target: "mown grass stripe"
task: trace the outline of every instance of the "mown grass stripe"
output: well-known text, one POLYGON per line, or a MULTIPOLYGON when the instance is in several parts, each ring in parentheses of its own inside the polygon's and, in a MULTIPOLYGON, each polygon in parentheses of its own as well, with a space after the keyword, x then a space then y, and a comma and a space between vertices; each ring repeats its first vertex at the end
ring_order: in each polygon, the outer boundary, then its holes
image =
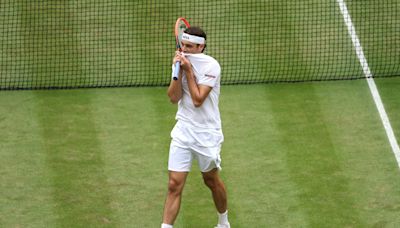
POLYGON ((222 88, 221 107, 225 140, 222 153, 223 163, 223 169, 222 174, 228 186, 231 223, 238 227, 247 227, 251 224, 256 224, 267 227, 298 226, 306 225, 303 218, 304 216, 301 210, 293 211, 297 206, 296 196, 297 190, 295 184, 291 182, 284 153, 280 140, 279 130, 274 118, 271 105, 271 99, 276 99, 273 95, 274 87, 261 86, 227 86, 222 88))
MULTIPOLYGON (((400 197, 400 185, 398 181, 398 168, 395 160, 392 155, 384 130, 381 125, 378 114, 375 110, 374 104, 371 99, 366 99, 369 93, 368 87, 366 81, 356 81, 351 83, 345 82, 338 82, 333 84, 328 87, 324 86, 314 86, 316 93, 319 98, 322 112, 326 123, 330 123, 327 126, 332 142, 342 161, 342 167, 343 173, 349 181, 349 190, 348 194, 353 200, 353 210, 357 211, 363 223, 367 226, 385 226, 389 227, 399 222, 398 214, 400 197)), ((391 93, 392 89, 396 87, 396 80, 386 82, 392 86, 382 86, 383 90, 389 92, 384 98, 385 104, 389 107, 396 108, 395 94, 391 93)), ((387 111, 390 113, 396 109, 391 109, 387 111)))
POLYGON ((93 121, 93 117, 90 94, 85 91, 36 91, 37 107, 36 115, 39 121, 42 143, 48 166, 53 187, 53 199, 55 202, 55 211, 58 225, 62 227, 73 227, 77 225, 83 227, 104 226, 102 225, 112 226, 110 203, 110 194, 106 177, 107 175, 104 170, 103 152, 99 146, 99 142, 97 129, 93 121))
MULTIPOLYGON (((98 140, 96 127, 93 122, 90 94, 85 91, 37 91, 35 95, 35 116, 38 122, 42 148, 45 155, 53 190, 54 209, 57 216, 56 220, 59 226, 66 227, 72 227, 78 224, 82 226, 98 226, 111 223, 108 216, 112 213, 109 208, 109 196, 105 174, 103 170, 104 166, 103 159, 98 140)), ((73 85, 85 75, 83 66, 84 58, 80 51, 81 45, 78 39, 73 34, 74 26, 70 22, 73 18, 68 3, 48 4, 41 2, 30 2, 25 4, 15 3, 21 12, 28 12, 21 17, 20 30, 22 34, 21 46, 26 52, 25 59, 33 64, 26 67, 26 73, 38 78, 37 85, 41 86, 46 79, 52 78, 59 87, 67 87, 73 85), (69 78, 61 77, 68 69, 73 70, 73 74, 69 74, 69 78), (43 30, 33 30, 33 25, 39 25, 43 30)))
POLYGON ((352 198, 349 195, 349 181, 343 171, 340 151, 336 151, 329 132, 327 129, 327 124, 335 124, 326 122, 322 113, 319 100, 312 85, 303 85, 301 86, 288 86, 275 91, 274 96, 271 101, 274 117, 279 127, 279 132, 281 139, 282 152, 286 154, 287 164, 289 171, 291 180, 297 185, 298 191, 297 198, 299 202, 299 206, 298 210, 303 210, 307 215, 307 224, 312 227, 326 226, 332 224, 343 226, 351 226, 364 223, 359 219, 358 214, 353 208, 354 203, 352 198))
POLYGON ((35 96, 33 92, 26 91, 22 92, 0 92, 0 135, 0 155, 1 159, 0 172, 0 227, 26 227, 28 223, 30 227, 55 227, 55 217, 53 211, 53 204, 51 195, 52 191, 52 186, 49 181, 48 170, 46 164, 46 157, 42 152, 37 120, 33 114, 35 110, 35 96))
POLYGON ((165 198, 168 177, 167 172, 167 164, 170 133, 174 120, 174 115, 166 95, 165 88, 137 88, 133 89, 118 89, 96 90, 96 95, 93 100, 95 116, 94 121, 98 129, 101 141, 99 145, 104 152, 105 168, 112 193, 111 206, 114 218, 118 221, 118 225, 124 227, 134 223, 135 227, 156 227, 161 225, 163 206, 165 198))

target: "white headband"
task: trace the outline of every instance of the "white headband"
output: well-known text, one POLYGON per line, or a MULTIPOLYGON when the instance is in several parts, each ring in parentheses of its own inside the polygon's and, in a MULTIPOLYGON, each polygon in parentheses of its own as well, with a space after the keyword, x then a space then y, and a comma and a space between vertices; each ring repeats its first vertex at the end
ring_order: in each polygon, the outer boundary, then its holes
POLYGON ((202 37, 197 36, 188 34, 187 33, 183 33, 182 36, 182 40, 191 42, 197 44, 205 44, 205 39, 202 37))

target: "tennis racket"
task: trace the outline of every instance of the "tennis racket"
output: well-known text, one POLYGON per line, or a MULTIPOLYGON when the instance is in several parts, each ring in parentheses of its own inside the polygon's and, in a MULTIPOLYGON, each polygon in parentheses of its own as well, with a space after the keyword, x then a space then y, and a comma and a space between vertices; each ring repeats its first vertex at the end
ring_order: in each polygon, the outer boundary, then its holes
MULTIPOLYGON (((182 43, 181 45, 182 35, 185 29, 190 27, 190 25, 186 19, 182 17, 181 17, 179 18, 178 18, 175 24, 175 33, 176 43, 176 47, 178 51, 181 51, 182 43)), ((173 75, 173 80, 178 80, 180 68, 180 63, 179 61, 175 63, 173 75)))

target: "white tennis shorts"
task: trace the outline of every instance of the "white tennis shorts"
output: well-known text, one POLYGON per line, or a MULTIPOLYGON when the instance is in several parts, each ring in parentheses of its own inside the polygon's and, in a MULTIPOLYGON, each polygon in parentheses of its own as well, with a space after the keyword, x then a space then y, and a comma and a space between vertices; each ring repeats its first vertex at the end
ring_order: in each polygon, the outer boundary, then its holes
POLYGON ((168 168, 170 171, 183 172, 190 172, 193 160, 197 160, 201 172, 208 172, 215 168, 221 169, 221 160, 220 153, 223 140, 223 135, 221 129, 202 129, 196 128, 182 121, 178 121, 171 132, 172 141, 171 142, 169 154, 168 168))

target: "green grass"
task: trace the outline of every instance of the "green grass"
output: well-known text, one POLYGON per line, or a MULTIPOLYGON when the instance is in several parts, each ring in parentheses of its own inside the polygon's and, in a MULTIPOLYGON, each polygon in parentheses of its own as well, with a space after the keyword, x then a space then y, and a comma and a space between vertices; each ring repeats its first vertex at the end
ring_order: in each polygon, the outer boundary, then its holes
MULTIPOLYGON (((201 25, 209 33, 208 52, 219 60, 222 66, 224 82, 264 81, 261 76, 271 81, 296 80, 306 76, 313 80, 334 78, 364 77, 336 1, 313 0, 294 2, 262 1, 205 1, 177 8, 174 1, 158 1, 150 7, 135 1, 108 1, 86 1, 3 1, 0 10, 0 89, 12 82, 23 88, 33 85, 63 87, 89 85, 143 85, 148 83, 165 84, 169 82, 170 64, 173 51, 172 25, 178 16, 185 16, 194 24, 201 25), (159 19, 149 28, 143 26, 143 19, 151 16, 159 19), (262 21, 270 30, 259 30, 258 24, 247 25, 254 20, 262 21)), ((395 227, 400 223, 400 173, 365 80, 323 83, 223 86, 220 104, 225 137, 222 175, 228 187, 230 218, 233 227, 395 227)), ((167 163, 170 131, 174 124, 175 106, 169 104, 164 87, 154 88, 0 92, 0 215, 0 227, 156 227, 160 225, 167 182, 167 163)), ((397 75, 399 71, 399 31, 397 27, 399 4, 393 0, 387 0, 378 7, 376 1, 348 1, 348 7, 373 74, 377 76, 397 75)), ((217 221, 209 190, 204 186, 196 165, 189 177, 176 227, 213 227, 217 221)), ((398 141, 400 141, 400 117, 399 77, 377 80, 378 87, 398 141)))
POLYGON ((376 6, 377 1, 364 1, 346 0, 355 27, 365 54, 365 56, 368 61, 370 67, 375 76, 399 75, 400 67, 400 58, 398 54, 400 51, 400 39, 393 39, 393 37, 397 37, 400 35, 400 31, 397 25, 400 20, 400 14, 396 13, 400 11, 400 5, 399 1, 393 0, 387 0, 379 2, 380 6, 376 6), (359 14, 358 12, 363 12, 363 14, 359 14))
MULTIPOLYGON (((258 1, 253 0, 201 1, 176 5, 176 1, 166 0, 158 0, 157 4, 146 1, 121 1, 99 0, 94 4, 90 1, 42 1, 38 2, 32 1, 2 1, 0 12, 0 74, 0 89, 13 88, 73 87, 167 85, 171 71, 171 61, 175 49, 173 33, 173 26, 176 19, 181 16, 187 17, 192 24, 202 26, 208 34, 207 52, 220 61, 224 74, 223 83, 242 83, 339 79, 364 77, 338 5, 336 1, 305 0, 301 1, 258 1)), ((348 7, 374 76, 391 76, 399 74, 399 33, 398 26, 400 5, 394 0, 387 0, 381 3, 376 1, 354 1, 348 0, 348 7)))
MULTIPOLYGON (((223 167, 222 175, 227 185, 229 196, 230 220, 234 227, 312 227, 393 227, 400 222, 398 215, 400 211, 400 173, 365 81, 239 86, 223 86, 221 98, 221 109, 225 139, 222 155, 223 167)), ((2 164, 0 168, 0 227, 156 227, 160 225, 167 181, 167 162, 169 143, 169 135, 174 123, 175 106, 170 104, 165 94, 165 88, 136 88, 132 89, 107 89, 43 91, 1 92, 0 101, 2 108, 0 114, 0 131, 2 164)), ((208 190, 203 184, 195 164, 184 192, 182 208, 175 227, 212 227, 216 221, 216 213, 208 190)), ((398 139, 400 130, 399 120, 396 115, 400 110, 398 92, 400 84, 398 77, 377 82, 398 139)))
POLYGON ((385 79, 379 79, 375 81, 378 86, 381 97, 383 99, 385 108, 394 131, 397 141, 400 142, 400 120, 398 117, 398 112, 400 109, 400 99, 397 98, 398 94, 398 89, 400 85, 400 80, 396 78, 392 78, 394 79, 383 80, 385 79))

